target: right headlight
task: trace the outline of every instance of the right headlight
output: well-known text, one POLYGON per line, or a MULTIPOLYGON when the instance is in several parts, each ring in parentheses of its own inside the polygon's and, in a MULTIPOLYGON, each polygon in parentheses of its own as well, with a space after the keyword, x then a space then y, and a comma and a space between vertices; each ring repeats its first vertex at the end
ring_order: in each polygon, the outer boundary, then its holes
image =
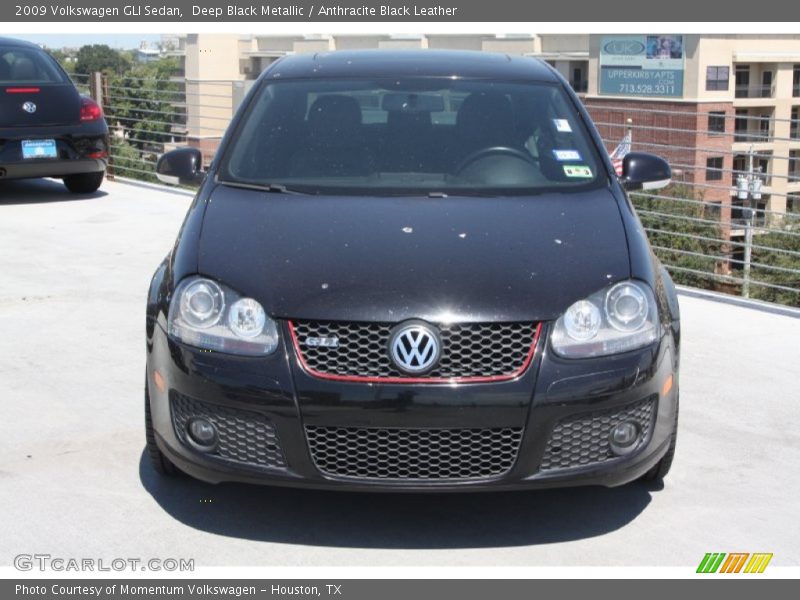
POLYGON ((551 335, 551 344, 555 353, 566 358, 584 358, 601 356, 630 351, 650 344, 659 337, 660 329, 657 306, 652 292, 646 284, 632 279, 615 284, 571 305, 557 321, 551 335))
POLYGON ((178 285, 170 304, 168 323, 168 332, 170 336, 184 343, 205 349, 240 355, 264 355, 272 353, 278 346, 277 324, 267 316, 262 306, 253 298, 244 298, 231 289, 210 279, 192 275, 178 285))

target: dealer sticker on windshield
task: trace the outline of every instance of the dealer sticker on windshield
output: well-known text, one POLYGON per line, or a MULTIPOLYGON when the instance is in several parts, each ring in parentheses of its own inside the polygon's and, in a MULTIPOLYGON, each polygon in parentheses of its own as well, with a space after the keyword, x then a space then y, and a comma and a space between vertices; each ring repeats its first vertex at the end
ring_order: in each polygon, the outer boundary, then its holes
POLYGON ((581 155, 577 150, 565 149, 554 149, 552 151, 554 156, 556 160, 561 161, 581 161, 582 159, 581 155))
POLYGON ((565 175, 568 177, 579 178, 592 178, 593 176, 591 169, 585 165, 564 165, 563 167, 565 175))
POLYGON ((571 132, 572 129, 568 120, 564 119, 553 119, 554 126, 558 132, 571 132))

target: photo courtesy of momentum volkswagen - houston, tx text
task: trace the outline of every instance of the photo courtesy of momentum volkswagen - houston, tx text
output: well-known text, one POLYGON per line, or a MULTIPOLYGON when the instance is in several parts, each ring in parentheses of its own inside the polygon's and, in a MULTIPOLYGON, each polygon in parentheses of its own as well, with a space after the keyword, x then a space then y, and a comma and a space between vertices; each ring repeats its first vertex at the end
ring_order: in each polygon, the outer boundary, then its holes
POLYGON ((286 56, 264 71, 241 106, 207 172, 199 149, 182 147, 162 155, 156 171, 167 183, 202 184, 175 246, 153 277, 147 308, 147 374, 145 392, 147 448, 154 467, 163 475, 181 471, 209 482, 236 481, 341 489, 440 490, 506 489, 591 484, 615 486, 638 479, 662 479, 669 471, 676 445, 680 332, 676 291, 669 275, 652 253, 625 190, 659 189, 670 182, 670 166, 656 155, 630 151, 622 160, 619 178, 582 103, 560 73, 542 61, 493 53, 408 51, 344 52, 286 56))

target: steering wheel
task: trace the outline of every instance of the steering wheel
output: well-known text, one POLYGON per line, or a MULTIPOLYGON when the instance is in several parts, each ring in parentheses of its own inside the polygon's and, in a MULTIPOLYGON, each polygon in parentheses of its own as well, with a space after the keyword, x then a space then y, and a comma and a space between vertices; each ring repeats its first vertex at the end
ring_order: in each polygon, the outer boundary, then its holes
POLYGON ((460 162, 455 170, 455 174, 460 174, 465 168, 473 163, 490 156, 499 155, 504 155, 516 158, 524 161, 532 165, 536 165, 538 159, 518 149, 506 146, 494 146, 481 149, 472 153, 460 162))

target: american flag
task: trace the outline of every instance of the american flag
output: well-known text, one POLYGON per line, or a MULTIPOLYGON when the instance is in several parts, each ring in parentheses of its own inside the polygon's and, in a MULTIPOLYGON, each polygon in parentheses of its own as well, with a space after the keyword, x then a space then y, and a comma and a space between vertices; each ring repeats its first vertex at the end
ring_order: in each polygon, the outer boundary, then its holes
POLYGON ((629 128, 628 131, 614 150, 609 155, 613 166, 618 176, 622 176, 623 162, 624 157, 631 151, 632 135, 631 131, 629 128))

